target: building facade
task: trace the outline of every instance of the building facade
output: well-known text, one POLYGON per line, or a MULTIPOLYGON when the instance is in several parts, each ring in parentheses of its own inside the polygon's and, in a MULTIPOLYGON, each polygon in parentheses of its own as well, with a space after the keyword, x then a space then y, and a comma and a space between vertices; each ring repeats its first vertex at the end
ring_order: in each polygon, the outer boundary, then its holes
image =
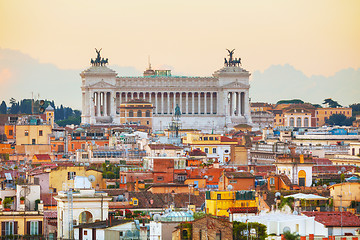
POLYGON ((120 108, 121 104, 133 99, 142 99, 152 104, 153 108, 153 129, 161 129, 167 126, 173 116, 176 106, 180 106, 182 126, 184 128, 211 129, 222 129, 226 126, 232 126, 241 123, 251 123, 249 96, 249 79, 250 73, 242 67, 239 60, 233 59, 233 51, 229 52, 230 58, 225 60, 224 67, 214 73, 212 77, 194 77, 172 76, 170 71, 152 71, 150 65, 142 77, 118 77, 116 72, 107 67, 105 63, 101 63, 100 51, 96 60, 92 62, 92 66, 80 74, 82 81, 82 123, 94 125, 109 124, 121 124, 120 108))

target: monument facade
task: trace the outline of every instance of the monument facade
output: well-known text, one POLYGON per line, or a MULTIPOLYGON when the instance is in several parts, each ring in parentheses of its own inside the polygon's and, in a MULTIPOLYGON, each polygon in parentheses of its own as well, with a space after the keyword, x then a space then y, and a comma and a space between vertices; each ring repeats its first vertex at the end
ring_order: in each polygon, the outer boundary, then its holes
POLYGON ((180 107, 182 128, 186 129, 215 130, 222 130, 227 127, 231 127, 240 123, 251 124, 249 93, 249 79, 250 73, 241 67, 241 59, 233 58, 234 50, 228 50, 230 58, 225 58, 223 67, 215 72, 212 77, 194 77, 172 76, 170 70, 153 70, 150 65, 142 77, 127 77, 117 76, 116 72, 107 67, 108 60, 101 57, 99 49, 95 60, 91 59, 91 67, 81 72, 82 86, 82 123, 93 125, 117 125, 121 124, 120 105, 133 99, 141 99, 151 103, 153 107, 153 129, 158 130, 167 128, 175 112, 176 105, 180 107))

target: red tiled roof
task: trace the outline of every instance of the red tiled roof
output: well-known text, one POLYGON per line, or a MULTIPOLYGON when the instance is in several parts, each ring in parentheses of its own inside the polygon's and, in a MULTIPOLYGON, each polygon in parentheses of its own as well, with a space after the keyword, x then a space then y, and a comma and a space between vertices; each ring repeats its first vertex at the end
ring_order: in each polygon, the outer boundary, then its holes
POLYGON ((35 154, 34 156, 39 160, 51 160, 50 156, 47 154, 35 154))
POLYGON ((254 178, 256 177, 252 174, 248 172, 225 172, 224 174, 227 178, 231 179, 244 178, 254 178))
POLYGON ((237 142, 237 140, 229 138, 230 137, 221 136, 221 142, 237 142))
POLYGON ((229 208, 228 211, 230 214, 235 213, 256 213, 258 212, 258 208, 256 207, 235 207, 233 208, 229 208))
POLYGON ((349 212, 303 212, 301 213, 309 217, 315 217, 315 221, 319 222, 327 227, 342 227, 340 226, 347 227, 360 227, 360 218, 353 214, 349 212))
POLYGON ((190 152, 188 152, 188 155, 191 156, 207 156, 207 154, 199 149, 195 149, 190 152))
POLYGON ((168 150, 180 150, 183 148, 181 147, 170 144, 150 144, 147 146, 149 146, 151 150, 159 150, 163 149, 168 150))

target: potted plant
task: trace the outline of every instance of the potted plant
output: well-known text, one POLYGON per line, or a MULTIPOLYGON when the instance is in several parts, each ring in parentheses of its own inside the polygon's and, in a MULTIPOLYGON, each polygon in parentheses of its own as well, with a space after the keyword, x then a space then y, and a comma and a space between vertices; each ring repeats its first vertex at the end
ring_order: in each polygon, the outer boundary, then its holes
POLYGON ((26 197, 21 197, 20 200, 20 204, 24 204, 25 198, 26 197))
POLYGON ((4 202, 4 209, 6 210, 10 210, 11 205, 13 201, 11 198, 7 197, 5 197, 4 202))

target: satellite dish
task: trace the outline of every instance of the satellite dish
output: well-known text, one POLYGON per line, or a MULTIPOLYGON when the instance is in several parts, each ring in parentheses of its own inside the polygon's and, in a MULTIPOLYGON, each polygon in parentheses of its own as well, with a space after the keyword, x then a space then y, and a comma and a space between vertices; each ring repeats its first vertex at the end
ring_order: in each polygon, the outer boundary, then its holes
POLYGON ((250 173, 253 174, 254 174, 254 170, 250 170, 250 173))
POLYGON ((208 176, 206 175, 203 177, 206 179, 208 179, 208 176))
POLYGON ((153 218, 155 222, 159 222, 161 219, 161 218, 160 214, 155 214, 153 217, 153 218))
POLYGON ((233 187, 232 185, 228 185, 227 188, 228 191, 230 191, 234 188, 233 187))
POLYGON ((280 192, 276 192, 275 195, 275 197, 280 197, 281 195, 281 193, 280 192))
POLYGON ((90 175, 89 177, 88 175, 88 179, 91 183, 95 181, 96 179, 94 175, 90 175))

